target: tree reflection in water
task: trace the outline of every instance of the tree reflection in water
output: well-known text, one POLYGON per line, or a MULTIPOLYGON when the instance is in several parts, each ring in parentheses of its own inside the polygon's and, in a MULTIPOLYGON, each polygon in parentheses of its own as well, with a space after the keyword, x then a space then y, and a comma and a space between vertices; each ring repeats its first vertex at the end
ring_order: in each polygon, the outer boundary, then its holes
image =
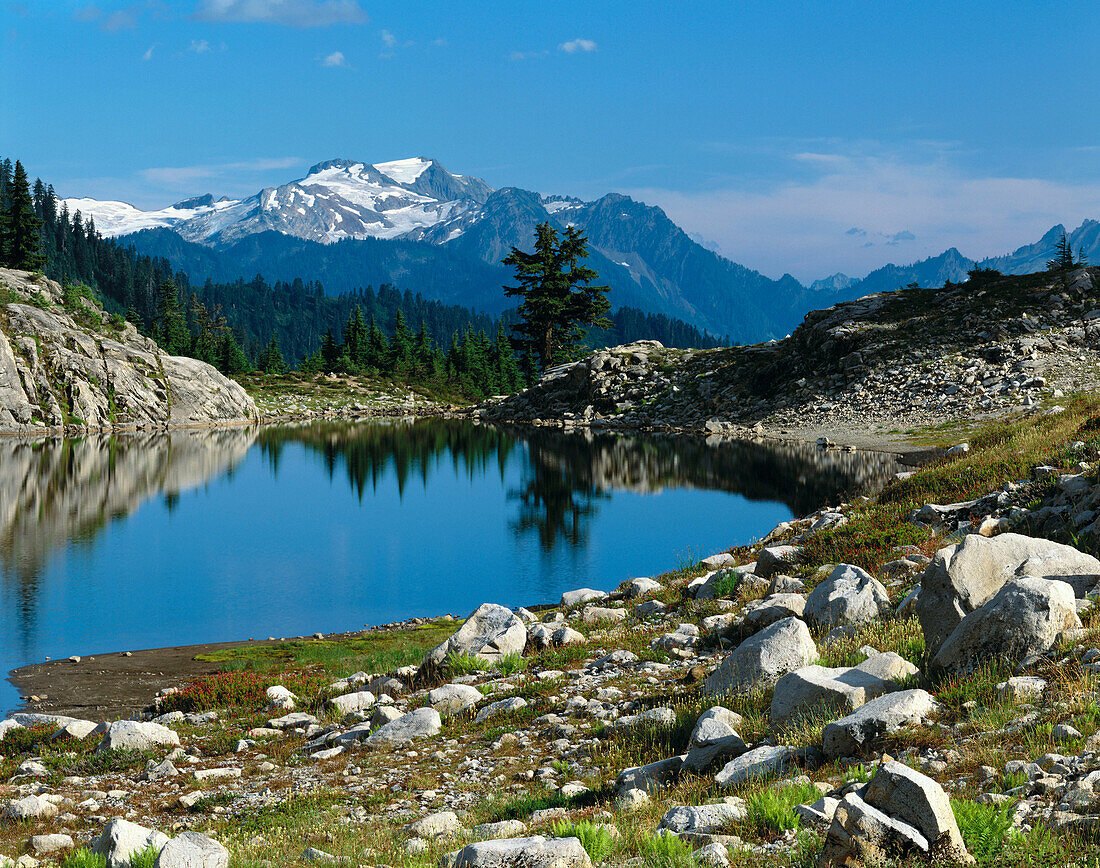
MULTIPOLYGON (((405 419, 357 423, 316 423, 275 427, 121 435, 105 437, 0 440, 0 566, 8 611, 16 611, 21 644, 28 648, 35 632, 45 566, 55 549, 91 546, 110 523, 121 519, 155 496, 174 509, 182 492, 232 474, 257 442, 273 479, 278 476, 284 451, 295 444, 318 458, 331 480, 342 476, 361 501, 384 485, 395 484, 402 496, 415 481, 430 492, 433 475, 444 469, 473 482, 494 474, 505 484, 516 513, 506 520, 516 537, 536 534, 542 551, 585 549, 599 505, 617 490, 652 493, 668 489, 696 488, 737 493, 752 501, 783 502, 796 516, 881 484, 899 469, 892 455, 819 450, 807 445, 537 428, 497 427, 461 420, 405 419)), ((286 507, 293 521, 294 503, 286 507)))
POLYGON ((588 521, 598 512, 598 502, 615 489, 651 493, 667 489, 696 488, 737 493, 750 500, 782 502, 799 516, 855 493, 876 489, 899 469, 893 454, 821 450, 809 444, 747 441, 727 438, 614 433, 550 428, 500 427, 446 419, 401 419, 370 423, 327 423, 265 429, 258 438, 274 469, 278 466, 278 452, 289 442, 298 442, 320 455, 332 479, 342 463, 348 482, 362 499, 368 487, 374 492, 391 468, 402 493, 413 474, 427 487, 432 472, 448 455, 454 468, 473 480, 495 464, 502 480, 507 462, 521 449, 523 482, 508 493, 520 506, 511 526, 517 534, 536 532, 543 550, 552 550, 560 541, 577 548, 586 545, 588 521))

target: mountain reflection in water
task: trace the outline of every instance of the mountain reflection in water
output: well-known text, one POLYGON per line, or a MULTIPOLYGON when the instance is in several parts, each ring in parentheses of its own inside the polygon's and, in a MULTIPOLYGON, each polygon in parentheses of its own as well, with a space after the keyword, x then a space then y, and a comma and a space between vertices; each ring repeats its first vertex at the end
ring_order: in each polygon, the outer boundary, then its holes
POLYGON ((580 586, 610 587, 627 577, 670 570, 688 546, 698 557, 755 538, 780 521, 882 483, 898 469, 892 456, 817 450, 813 446, 547 429, 499 428, 458 420, 425 419, 201 430, 72 439, 0 439, 0 664, 8 668, 43 657, 268 635, 328 632, 420 614, 465 613, 486 599, 512 605, 555 599, 564 590, 580 586))

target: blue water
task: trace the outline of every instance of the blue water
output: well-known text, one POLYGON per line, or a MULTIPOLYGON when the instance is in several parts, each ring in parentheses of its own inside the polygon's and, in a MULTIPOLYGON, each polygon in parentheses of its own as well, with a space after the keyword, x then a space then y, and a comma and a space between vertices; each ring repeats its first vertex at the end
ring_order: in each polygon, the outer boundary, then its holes
MULTIPOLYGON (((0 664, 6 670, 48 658, 216 641, 348 631, 417 615, 466 614, 485 600, 511 606, 556 601, 563 591, 582 586, 610 589, 626 578, 652 575, 760 536, 778 523, 865 484, 865 472, 815 466, 814 451, 792 452, 740 444, 539 432, 506 432, 462 422, 423 419, 415 423, 371 423, 46 441, 0 441, 0 664)), ((11 709, 19 700, 14 688, 3 682, 0 706, 11 709)))

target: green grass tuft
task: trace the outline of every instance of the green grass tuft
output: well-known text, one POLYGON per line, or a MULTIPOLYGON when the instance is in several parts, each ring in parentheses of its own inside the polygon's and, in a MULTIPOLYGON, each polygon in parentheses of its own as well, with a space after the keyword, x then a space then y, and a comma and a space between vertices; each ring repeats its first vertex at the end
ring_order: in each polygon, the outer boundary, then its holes
POLYGON ((800 827, 800 819, 793 809, 797 805, 814 803, 821 798, 820 792, 811 783, 778 783, 760 791, 751 794, 746 798, 748 812, 746 823, 759 835, 775 834, 800 827))
POLYGON ((80 848, 66 856, 61 863, 61 868, 106 868, 106 857, 95 854, 86 848, 80 848))
POLYGON ((694 868, 693 848, 690 843, 670 834, 655 834, 643 838, 640 843, 640 847, 644 865, 648 868, 694 868))
POLYGON ((160 851, 155 847, 151 845, 142 851, 131 855, 130 860, 130 868, 155 868, 156 862, 160 851))
POLYGON ((577 837, 594 864, 606 859, 614 850, 614 841, 608 829, 585 821, 577 823, 571 823, 562 821, 553 825, 551 831, 553 836, 559 838, 577 837))
POLYGON ((968 851, 979 860, 999 855, 1013 831, 1012 815, 1014 807, 1014 802, 1007 802, 1001 805, 983 804, 964 799, 951 799, 951 807, 968 851))
POLYGON ((527 668, 529 661, 517 653, 505 655, 497 662, 495 669, 504 676, 508 676, 523 671, 527 668))
POLYGON ((452 677, 490 670, 490 664, 475 655, 468 653, 452 654, 447 657, 444 664, 444 668, 448 676, 452 677))

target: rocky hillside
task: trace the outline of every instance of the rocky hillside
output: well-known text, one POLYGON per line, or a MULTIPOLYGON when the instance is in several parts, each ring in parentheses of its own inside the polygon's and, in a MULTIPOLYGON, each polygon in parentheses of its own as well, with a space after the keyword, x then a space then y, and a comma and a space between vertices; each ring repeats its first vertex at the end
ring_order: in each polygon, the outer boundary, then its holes
POLYGON ((131 323, 106 315, 90 296, 26 272, 0 269, 0 432, 40 432, 53 429, 81 431, 196 426, 249 422, 257 419, 256 406, 243 388, 209 365, 195 359, 165 355, 153 341, 140 335, 131 323))
MULTIPOLYGON (((1091 866, 1100 797, 1100 714, 1095 699, 1100 633, 1094 602, 1100 589, 1100 562, 1092 554, 1035 534, 1054 516, 1079 529, 1095 522, 1100 495, 1100 403, 1077 400, 1065 412, 1004 425, 929 467, 898 475, 875 499, 836 504, 775 528, 766 539, 665 575, 568 592, 552 605, 513 609, 488 601, 460 622, 446 615, 340 637, 302 637, 264 648, 255 643, 222 654, 228 671, 165 691, 133 720, 95 721, 21 712, 0 725, 1 848, 25 865, 246 866, 300 864, 529 868, 741 866, 1091 866)), ((45 664, 74 678, 116 655, 45 664)))
POLYGON ((1092 269, 1060 275, 1042 273, 1018 277, 987 276, 947 289, 909 289, 869 296, 809 314, 791 336, 781 341, 712 351, 680 351, 645 342, 594 353, 586 359, 550 370, 535 387, 482 410, 485 417, 571 425, 732 432, 741 430, 899 433, 911 428, 1053 405, 1065 394, 1094 388, 1100 380, 1100 309, 1092 269))

